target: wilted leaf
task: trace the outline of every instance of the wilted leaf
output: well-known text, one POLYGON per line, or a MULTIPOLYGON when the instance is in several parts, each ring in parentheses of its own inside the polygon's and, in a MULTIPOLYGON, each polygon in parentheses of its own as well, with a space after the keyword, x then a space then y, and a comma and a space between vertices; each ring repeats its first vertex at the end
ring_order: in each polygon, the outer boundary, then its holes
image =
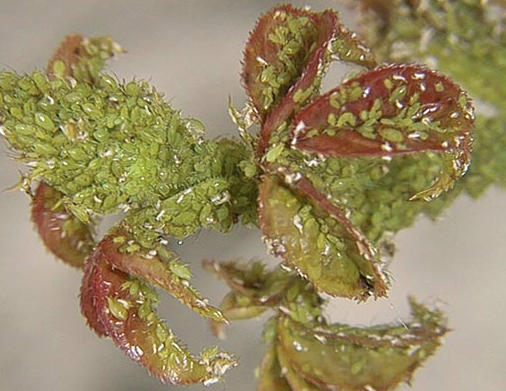
POLYGON ((65 39, 55 51, 48 63, 46 73, 48 77, 53 78, 56 76, 63 77, 73 76, 73 66, 79 62, 85 54, 83 44, 84 38, 80 35, 74 34, 66 37, 65 39))

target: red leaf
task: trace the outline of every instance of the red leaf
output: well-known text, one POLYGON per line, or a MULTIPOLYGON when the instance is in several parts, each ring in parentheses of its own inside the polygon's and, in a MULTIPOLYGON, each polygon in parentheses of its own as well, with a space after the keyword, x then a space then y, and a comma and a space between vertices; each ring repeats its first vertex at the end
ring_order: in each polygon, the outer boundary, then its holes
POLYGON ((160 246, 159 251, 165 250, 164 253, 172 259, 162 259, 158 254, 148 257, 143 257, 141 253, 130 253, 119 251, 122 244, 130 239, 130 235, 124 230, 120 228, 112 231, 113 233, 105 237, 98 245, 96 251, 102 255, 112 266, 130 275, 154 285, 161 287, 199 314, 219 322, 225 322, 224 317, 218 309, 206 303, 203 299, 190 285, 187 280, 178 276, 170 267, 169 261, 179 262, 176 255, 165 249, 160 246))
POLYGON ((107 331, 100 319, 95 304, 93 285, 93 279, 95 272, 97 260, 96 261, 97 254, 95 251, 92 256, 89 257, 85 267, 80 292, 80 303, 81 311, 91 329, 95 331, 98 336, 103 337, 107 337, 108 335, 107 331))
POLYGON ((89 259, 81 293, 81 307, 91 326, 100 335, 108 335, 123 352, 163 382, 182 385, 186 385, 202 382, 212 382, 218 379, 227 369, 236 363, 228 354, 215 352, 204 354, 198 361, 181 346, 173 334, 158 317, 154 309, 157 301, 156 293, 138 280, 111 265, 99 246, 89 259))
POLYGON ((460 149, 458 160, 462 166, 467 166, 470 158, 470 134, 473 118, 471 105, 467 97, 459 87, 447 78, 418 65, 392 65, 375 69, 350 80, 318 98, 300 112, 292 123, 293 145, 304 151, 318 153, 325 156, 362 156, 366 155, 387 156, 432 150, 437 151, 453 151, 460 149))
POLYGON ((156 351, 163 342, 156 340, 156 331, 152 328, 157 326, 157 322, 142 320, 139 316, 139 310, 140 306, 137 302, 136 298, 132 297, 127 289, 122 288, 123 284, 130 281, 130 277, 125 273, 111 267, 106 260, 97 254, 90 261, 93 265, 90 277, 86 282, 92 285, 87 288, 93 292, 93 301, 97 315, 107 334, 124 353, 147 368, 149 372, 164 381, 170 381, 169 376, 163 373, 163 363, 156 351), (123 313, 114 312, 110 307, 110 299, 119 305, 125 304, 123 313))
MULTIPOLYGON (((337 15, 331 11, 317 13, 304 9, 298 9, 288 5, 282 5, 274 8, 260 18, 246 45, 243 63, 243 83, 262 122, 280 103, 289 90, 309 67, 311 63, 319 62, 320 67, 328 44, 338 27, 337 15)), ((306 84, 312 84, 316 75, 313 71, 306 84)))
POLYGON ((32 205, 31 216, 37 230, 44 244, 48 250, 69 265, 80 268, 83 267, 86 258, 90 253, 95 243, 92 234, 91 227, 83 223, 65 209, 64 206, 60 205, 61 195, 57 190, 43 182, 41 182, 35 191, 32 201, 32 205))

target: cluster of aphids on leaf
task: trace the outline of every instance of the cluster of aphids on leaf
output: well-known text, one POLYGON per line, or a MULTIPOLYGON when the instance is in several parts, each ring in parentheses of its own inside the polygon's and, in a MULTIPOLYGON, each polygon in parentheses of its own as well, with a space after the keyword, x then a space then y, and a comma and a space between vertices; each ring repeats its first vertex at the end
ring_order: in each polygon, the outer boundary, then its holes
POLYGON ((121 50, 107 38, 88 39, 71 35, 50 59, 46 73, 21 76, 7 71, 0 75, 0 119, 3 135, 19 160, 29 164, 19 185, 32 196, 32 218, 48 250, 66 262, 84 270, 80 307, 90 327, 100 336, 111 338, 118 347, 162 381, 177 384, 212 383, 237 362, 232 356, 211 347, 196 357, 186 350, 155 312, 157 296, 152 286, 163 288, 202 316, 210 318, 216 331, 225 321, 253 317, 271 308, 275 314, 265 329, 269 348, 260 370, 259 390, 337 389, 358 390, 389 390, 405 379, 435 350, 446 330, 442 316, 412 301, 414 321, 407 326, 377 326, 369 329, 326 324, 319 293, 362 300, 386 295, 388 284, 379 250, 386 242, 384 232, 394 232, 410 224, 428 201, 440 195, 465 173, 470 159, 472 109, 466 94, 448 78, 417 64, 378 65, 370 51, 359 39, 340 24, 336 11, 315 12, 286 5, 274 8, 259 19, 245 47, 242 78, 248 97, 245 111, 230 109, 243 140, 204 140, 201 123, 174 111, 147 82, 121 82, 101 71, 105 60, 121 50), (281 259, 283 266, 270 272, 259 262, 206 263, 206 267, 232 288, 219 309, 212 306, 190 285, 191 271, 167 245, 169 238, 182 239, 204 227, 226 232, 237 222, 258 224, 270 251, 281 259), (353 63, 361 72, 321 95, 320 83, 331 61, 353 63), (97 243, 95 233, 96 217, 123 211, 126 216, 97 243), (253 124, 259 128, 258 134, 248 131, 253 124))

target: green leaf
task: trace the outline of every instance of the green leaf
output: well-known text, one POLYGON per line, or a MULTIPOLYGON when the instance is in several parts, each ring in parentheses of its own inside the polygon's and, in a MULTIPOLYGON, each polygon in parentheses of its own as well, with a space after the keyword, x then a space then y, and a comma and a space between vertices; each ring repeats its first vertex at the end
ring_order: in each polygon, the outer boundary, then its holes
MULTIPOLYGON (((254 318, 260 315, 269 309, 277 306, 283 297, 281 293, 285 287, 292 280, 285 273, 275 272, 266 272, 264 263, 258 262, 245 263, 235 262, 227 262, 219 263, 215 261, 204 261, 203 266, 207 271, 213 274, 229 286, 231 290, 223 299, 219 308, 225 318, 230 321, 254 318)), ((211 320, 210 323, 213 333, 217 336, 223 339, 225 335, 223 329, 223 323, 211 320)))
MULTIPOLYGON (((222 263, 206 261, 204 267, 223 281, 231 288, 231 292, 223 299, 220 309, 228 320, 241 319, 256 317, 268 309, 279 310, 304 323, 313 321, 321 318, 325 300, 320 297, 312 285, 293 271, 288 271, 285 267, 279 266, 273 270, 266 270, 264 264, 260 262, 251 262, 246 264, 241 262, 222 262, 222 263)), ((213 324, 213 330, 219 335, 222 327, 218 324, 213 324)))
POLYGON ((293 365, 291 364, 283 350, 278 346, 276 350, 276 356, 281 367, 285 378, 290 387, 291 391, 318 391, 323 389, 318 387, 304 379, 293 365))
MULTIPOLYGON (((229 322, 248 319, 255 318, 261 315, 271 307, 268 305, 259 303, 254 299, 239 295, 233 292, 229 292, 223 299, 220 304, 219 308, 224 317, 229 322)), ((213 320, 210 320, 210 327, 214 335, 221 339, 225 339, 225 333, 223 329, 223 322, 217 322, 213 320)))
POLYGON ((258 381, 256 391, 290 391, 294 390, 286 381, 282 368, 278 360, 276 345, 273 343, 268 347, 261 364, 259 370, 257 377, 258 377, 258 381))
POLYGON ((226 318, 230 320, 237 319, 244 319, 257 316, 267 309, 277 307, 283 299, 285 290, 293 284, 294 275, 289 273, 279 267, 273 271, 268 271, 263 263, 258 261, 246 263, 233 261, 228 262, 204 261, 202 266, 208 271, 224 282, 231 288, 231 292, 225 297, 219 308, 224 312, 226 318), (226 314, 230 314, 230 318, 226 314))
POLYGON ((381 296, 386 293, 386 280, 380 269, 375 249, 354 229, 343 214, 341 220, 342 224, 332 218, 328 218, 309 203, 309 199, 299 198, 292 190, 282 185, 275 176, 265 175, 260 188, 259 220, 265 241, 273 254, 282 258, 286 265, 292 267, 314 284, 317 289, 333 296, 365 299, 370 295, 381 296))
POLYGON ((280 356, 286 359, 286 365, 300 377, 319 388, 358 391, 373 389, 377 391, 393 390, 400 382, 409 382, 413 373, 427 358, 431 356, 441 343, 441 339, 447 331, 444 318, 439 311, 431 311, 416 302, 411 301, 413 321, 405 325, 382 325, 365 328, 356 328, 345 325, 318 325, 313 328, 295 322, 286 316, 280 316, 278 331, 278 349, 280 356))

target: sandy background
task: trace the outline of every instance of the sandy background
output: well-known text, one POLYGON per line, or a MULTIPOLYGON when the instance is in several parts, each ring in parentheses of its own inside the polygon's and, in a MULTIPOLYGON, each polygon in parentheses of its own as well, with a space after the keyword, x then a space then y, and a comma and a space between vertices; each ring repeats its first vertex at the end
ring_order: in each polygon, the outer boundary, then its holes
MULTIPOLYGON (((127 53, 111 64, 111 70, 121 78, 147 78, 172 101, 173 106, 204 121, 210 136, 236 132, 225 111, 229 94, 239 104, 245 99, 238 78, 243 44, 258 15, 274 5, 276 1, 186 0, 148 0, 14 1, 0 0, 0 69, 12 68, 24 72, 43 67, 52 50, 67 33, 78 32, 90 36, 111 35, 127 49, 127 53)), ((407 317, 406 295, 411 294, 430 302, 440 299, 454 329, 437 355, 415 377, 413 391, 500 391, 506 389, 504 362, 506 347, 505 329, 506 267, 503 255, 506 251, 506 194, 492 188, 479 202, 461 198, 437 225, 421 219, 415 227, 398 235, 398 254, 390 268, 396 280, 389 299, 358 306, 344 301, 334 301, 330 306, 333 319, 365 325, 407 317)), ((90 391, 166 390, 174 388, 159 383, 130 361, 107 340, 99 340, 86 326, 79 312, 77 295, 81 274, 61 264, 45 253, 29 222, 27 197, 17 192, 1 192, 0 198, 0 391, 90 391)), ((202 258, 266 257, 258 231, 238 228, 229 237, 205 232, 186 241, 179 250, 188 262, 194 262, 197 286, 217 304, 226 289, 198 270, 202 258)), ((261 321, 241 322, 228 329, 230 338, 221 345, 241 357, 241 365, 228 375, 226 383, 213 386, 214 390, 248 391, 254 389, 254 369, 262 357, 261 321)), ((164 297, 161 313, 193 351, 215 343, 204 322, 170 298, 164 297)), ((17 166, 0 153, 0 190, 9 187, 17 181, 17 166)), ((338 7, 337 1, 314 1, 308 2, 315 8, 338 7)))

